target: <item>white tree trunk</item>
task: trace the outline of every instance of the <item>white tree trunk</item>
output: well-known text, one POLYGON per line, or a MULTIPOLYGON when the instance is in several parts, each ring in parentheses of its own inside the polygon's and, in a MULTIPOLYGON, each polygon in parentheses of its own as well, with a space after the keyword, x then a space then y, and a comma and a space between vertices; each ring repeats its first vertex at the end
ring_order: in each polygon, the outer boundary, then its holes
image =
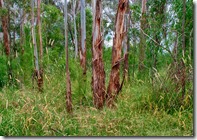
POLYGON ((31 27, 32 39, 34 50, 34 59, 35 69, 37 73, 38 79, 40 77, 39 70, 39 69, 38 54, 36 40, 35 30, 34 25, 34 0, 31 0, 31 7, 32 11, 31 16, 31 27))
POLYGON ((85 7, 85 0, 81 0, 81 43, 82 51, 84 54, 86 50, 85 46, 86 40, 86 22, 85 7))
POLYGON ((75 58, 79 57, 78 56, 78 46, 77 35, 76 22, 76 11, 75 13, 76 5, 76 0, 73 0, 73 13, 74 27, 74 34, 75 38, 74 36, 75 48, 75 58))
POLYGON ((86 75, 86 22, 85 7, 85 0, 81 0, 81 31, 80 29, 81 33, 81 42, 80 57, 80 63, 83 69, 83 75, 86 75))

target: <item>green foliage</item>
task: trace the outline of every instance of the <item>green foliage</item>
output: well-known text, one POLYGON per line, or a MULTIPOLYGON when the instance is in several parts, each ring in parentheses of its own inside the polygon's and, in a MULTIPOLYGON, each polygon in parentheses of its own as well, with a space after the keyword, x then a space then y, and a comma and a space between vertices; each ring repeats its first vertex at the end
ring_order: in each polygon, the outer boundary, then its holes
MULTIPOLYGON (((59 73, 53 73, 47 76, 48 79, 45 85, 47 87, 43 95, 34 90, 27 88, 13 92, 5 88, 0 94, 1 98, 0 99, 0 134, 4 136, 193 136, 193 113, 185 109, 183 110, 178 110, 172 114, 168 114, 163 110, 156 108, 148 109, 146 108, 151 108, 152 104, 147 104, 147 107, 143 107, 144 103, 146 103, 151 91, 149 83, 144 83, 141 81, 136 81, 126 85, 125 87, 118 97, 116 109, 109 109, 105 108, 102 110, 98 110, 91 106, 93 104, 86 104, 92 102, 92 100, 82 100, 86 105, 76 102, 79 98, 75 91, 75 85, 73 88, 73 99, 74 111, 72 115, 67 115, 65 107, 65 94, 64 73, 58 76, 59 73)), ((89 93, 90 89, 86 92, 89 93)), ((90 79, 89 75, 87 79, 90 79)))
POLYGON ((0 17, 4 16, 8 14, 8 10, 5 8, 1 8, 0 11, 0 17))
POLYGON ((0 88, 1 88, 6 84, 8 80, 7 67, 7 59, 5 55, 3 56, 1 56, 0 59, 0 88))
POLYGON ((43 5, 43 10, 42 27, 42 31, 44 32, 43 37, 44 46, 50 47, 53 48, 55 46, 59 52, 63 51, 64 47, 63 48, 64 44, 63 45, 64 41, 64 25, 63 16, 59 9, 56 7, 52 5, 43 5))
POLYGON ((91 67, 92 53, 91 49, 92 47, 92 27, 93 21, 92 12, 90 8, 86 8, 86 24, 87 22, 86 27, 86 47, 87 53, 86 51, 87 55, 87 66, 90 67, 91 67))
POLYGON ((141 107, 147 110, 152 110, 156 109, 161 111, 162 110, 169 114, 173 114, 177 112, 177 111, 181 111, 186 110, 192 113, 193 111, 193 95, 192 91, 189 91, 190 88, 188 87, 191 85, 187 85, 186 89, 188 89, 183 99, 183 97, 181 91, 181 89, 176 89, 177 85, 175 85, 174 81, 171 80, 166 71, 162 71, 160 72, 156 71, 154 74, 154 77, 147 85, 152 88, 147 89, 148 93, 142 98, 144 98, 144 102, 142 106, 141 107))

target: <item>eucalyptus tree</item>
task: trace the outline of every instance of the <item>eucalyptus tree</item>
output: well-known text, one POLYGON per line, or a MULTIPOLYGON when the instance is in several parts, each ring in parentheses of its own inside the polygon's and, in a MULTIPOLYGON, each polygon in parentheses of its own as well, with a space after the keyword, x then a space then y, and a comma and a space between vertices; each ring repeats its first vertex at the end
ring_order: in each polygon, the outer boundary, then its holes
POLYGON ((83 69, 83 74, 86 75, 86 20, 85 5, 85 0, 81 0, 81 30, 80 28, 81 34, 81 42, 80 57, 80 62, 83 69))
POLYGON ((92 45, 92 56, 93 54, 92 61, 92 80, 93 96, 94 106, 99 109, 103 107, 104 103, 105 95, 105 75, 103 59, 103 52, 102 39, 103 41, 101 34, 101 19, 102 21, 101 14, 102 10, 101 6, 102 6, 101 0, 97 0, 95 1, 93 0, 93 25, 92 38, 93 36, 92 45))
POLYGON ((182 95, 182 100, 184 99, 186 90, 186 65, 184 60, 185 58, 186 52, 185 54, 186 50, 186 45, 185 30, 186 14, 186 0, 182 0, 183 4, 182 13, 183 13, 182 22, 182 57, 180 61, 180 65, 182 68, 181 72, 182 74, 181 78, 179 79, 181 79, 182 95))
POLYGON ((138 68, 140 73, 142 73, 144 70, 145 66, 144 64, 145 56, 146 40, 144 33, 144 32, 146 28, 146 4, 147 0, 142 0, 141 16, 141 20, 140 20, 141 22, 140 27, 141 25, 140 30, 141 28, 140 34, 140 38, 139 53, 139 64, 138 68))
POLYGON ((8 12, 4 5, 4 1, 2 0, 0 0, 0 4, 1 12, 2 15, 0 15, 1 17, 2 26, 3 34, 3 43, 5 48, 5 52, 7 56, 8 58, 10 54, 10 44, 9 40, 8 25, 8 16, 7 12, 8 12))
POLYGON ((76 7, 76 0, 73 0, 73 17, 74 31, 74 35, 75 49, 75 58, 79 57, 78 56, 78 45, 77 34, 76 21, 76 9, 75 11, 76 7))
POLYGON ((39 66, 38 50, 37 47, 36 36, 34 22, 35 22, 34 19, 35 21, 34 16, 34 6, 35 8, 34 4, 34 0, 31 0, 31 28, 32 42, 34 50, 34 65, 35 67, 33 77, 34 78, 37 80, 38 88, 39 90, 43 90, 41 88, 41 84, 40 82, 41 78, 39 66))
POLYGON ((118 8, 116 16, 115 27, 115 34, 112 51, 112 60, 110 76, 109 83, 107 91, 107 98, 106 103, 107 101, 107 106, 112 107, 113 107, 114 103, 114 100, 116 96, 120 90, 120 63, 123 59, 121 58, 122 40, 123 42, 124 32, 124 17, 128 6, 128 0, 119 0, 118 8))
POLYGON ((65 36, 65 47, 66 63, 66 109, 68 113, 72 112, 72 107, 71 92, 71 84, 70 77, 69 68, 69 64, 68 49, 68 29, 67 16, 68 12, 67 14, 67 0, 65 0, 64 3, 64 20, 65 36))
POLYGON ((38 29, 39 43, 39 47, 40 45, 39 50, 40 65, 40 72, 39 87, 42 88, 43 86, 43 48, 42 37, 42 33, 41 29, 42 31, 41 26, 42 28, 41 24, 40 11, 41 13, 40 9, 41 10, 40 6, 41 4, 41 0, 37 0, 37 19, 38 29))

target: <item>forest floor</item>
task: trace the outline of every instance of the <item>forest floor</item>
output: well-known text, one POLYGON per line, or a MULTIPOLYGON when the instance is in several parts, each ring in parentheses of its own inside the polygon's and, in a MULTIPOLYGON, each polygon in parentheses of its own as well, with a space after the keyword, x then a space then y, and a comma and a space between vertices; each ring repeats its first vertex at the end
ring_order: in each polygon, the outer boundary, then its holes
MULTIPOLYGON (((117 99, 115 109, 109 109, 105 106, 102 110, 98 110, 93 107, 91 87, 87 85, 86 94, 82 94, 82 91, 79 90, 81 85, 79 81, 73 81, 72 92, 73 96, 73 114, 68 115, 65 108, 65 84, 56 80, 55 82, 53 78, 45 77, 45 91, 41 94, 35 89, 24 87, 20 90, 7 88, 3 88, 0 92, 0 135, 5 136, 193 136, 193 111, 185 109, 173 111, 172 113, 169 113, 164 109, 158 107, 149 101, 150 84, 144 83, 141 80, 125 84, 123 89, 117 99)), ((86 83, 91 83, 90 78, 86 83)))

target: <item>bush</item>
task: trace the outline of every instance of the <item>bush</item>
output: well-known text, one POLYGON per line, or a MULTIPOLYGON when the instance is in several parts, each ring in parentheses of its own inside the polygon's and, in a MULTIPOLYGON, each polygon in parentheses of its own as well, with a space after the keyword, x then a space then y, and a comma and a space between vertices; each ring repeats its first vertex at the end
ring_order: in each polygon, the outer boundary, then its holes
POLYGON ((6 60, 6 56, 1 56, 0 59, 0 86, 1 88, 6 84, 8 80, 8 77, 7 74, 8 76, 7 71, 6 60))

